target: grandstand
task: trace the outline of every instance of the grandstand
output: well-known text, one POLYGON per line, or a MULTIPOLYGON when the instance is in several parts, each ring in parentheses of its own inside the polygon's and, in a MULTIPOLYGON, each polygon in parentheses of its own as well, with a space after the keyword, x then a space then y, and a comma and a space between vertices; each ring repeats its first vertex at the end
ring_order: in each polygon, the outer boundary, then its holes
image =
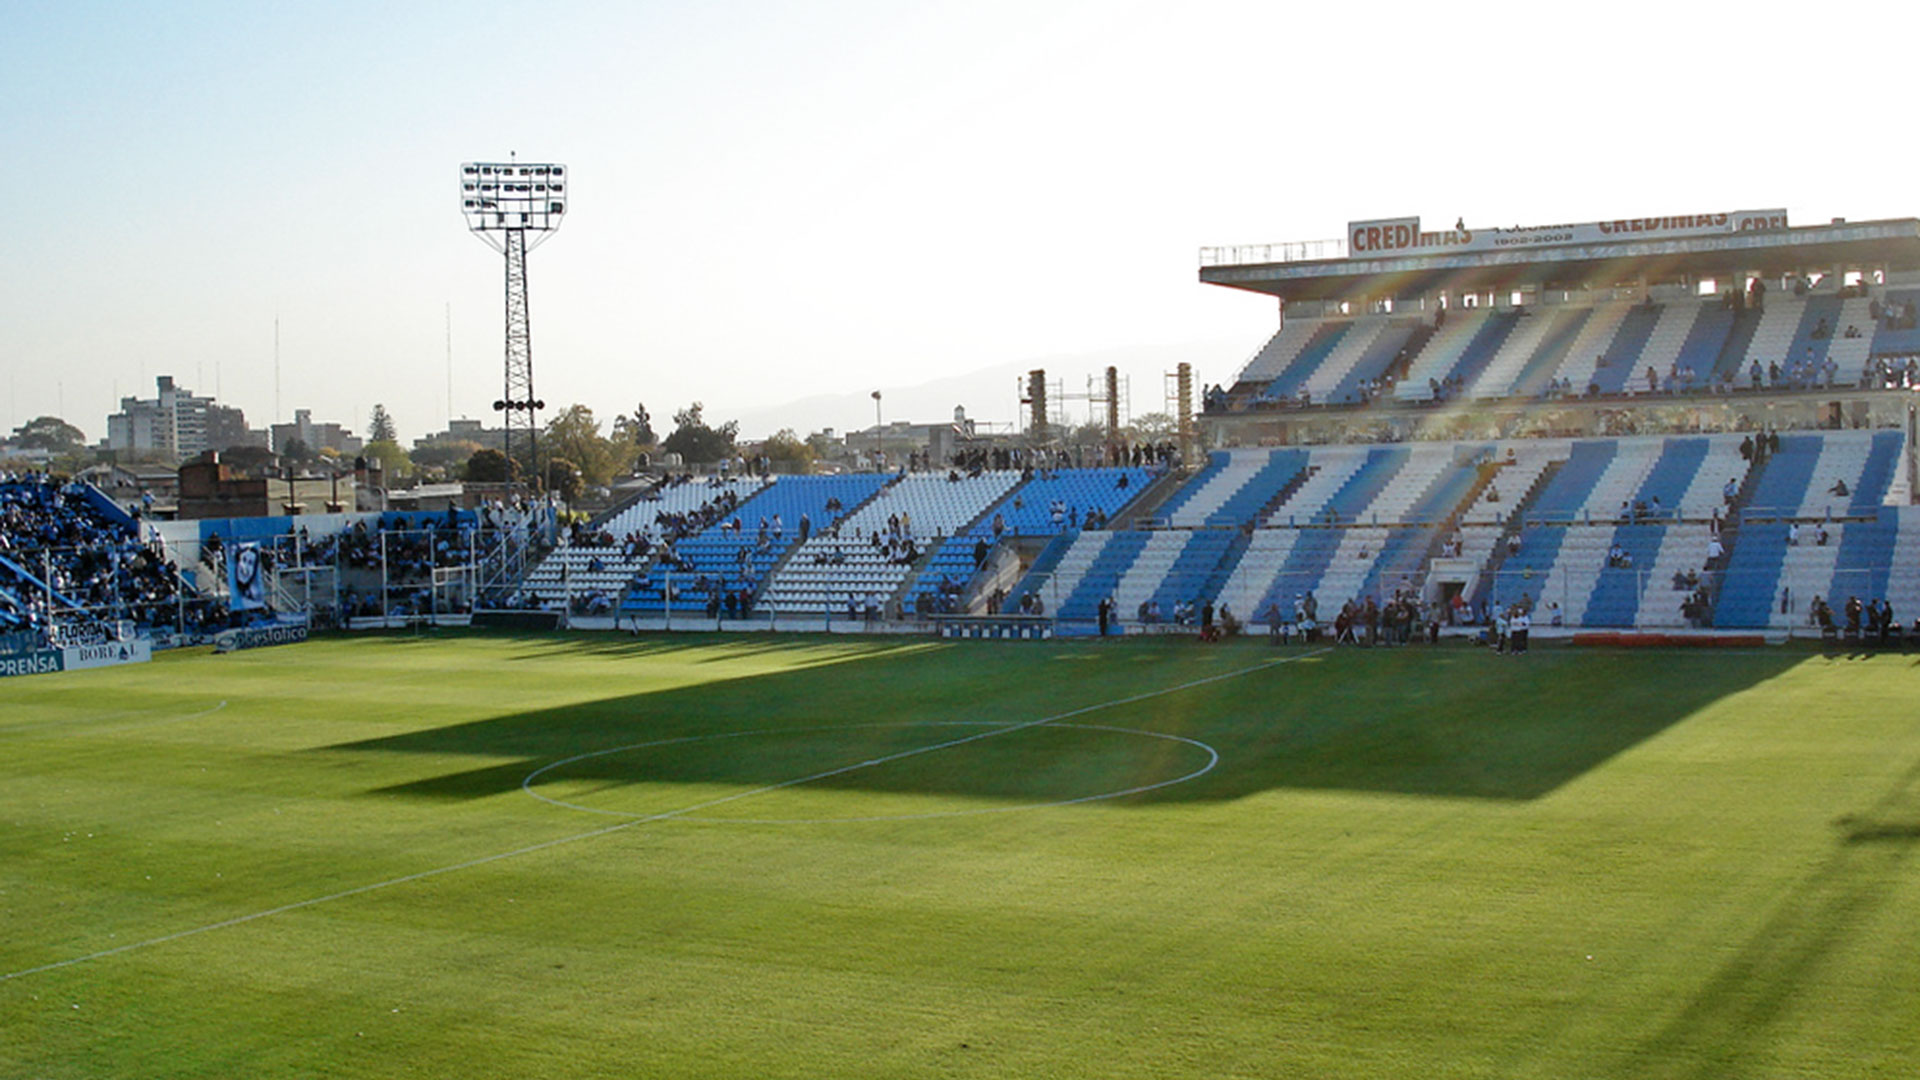
POLYGON ((232 623, 220 552, 242 543, 272 550, 273 606, 356 627, 502 611, 564 612, 580 625, 681 626, 936 629, 947 619, 1026 619, 1059 633, 1087 633, 1108 599, 1124 632, 1177 630, 1219 608, 1246 620, 1290 622, 1308 600, 1328 610, 1398 597, 1437 624, 1475 626, 1516 605, 1535 609, 1540 627, 1816 633, 1852 599, 1920 612, 1920 511, 1915 511, 1915 401, 1920 389, 1920 219, 1789 227, 1782 211, 1762 211, 1517 229, 1423 231, 1417 219, 1352 223, 1344 241, 1203 250, 1201 281, 1278 299, 1282 321, 1198 417, 1205 455, 1183 463, 1167 447, 1124 450, 1117 430, 1095 456, 1116 464, 1077 469, 1059 442, 981 437, 945 463, 917 454, 910 470, 825 476, 671 474, 595 520, 561 528, 549 503, 414 515, 350 515, 140 525, 91 489, 25 477, 0 486, 0 631, 20 636, 183 635, 232 623))
POLYGON ((21 635, 21 641, 52 646, 125 638, 135 634, 200 626, 212 609, 163 549, 143 543, 138 523, 91 484, 60 484, 43 475, 0 480, 0 634, 21 635))

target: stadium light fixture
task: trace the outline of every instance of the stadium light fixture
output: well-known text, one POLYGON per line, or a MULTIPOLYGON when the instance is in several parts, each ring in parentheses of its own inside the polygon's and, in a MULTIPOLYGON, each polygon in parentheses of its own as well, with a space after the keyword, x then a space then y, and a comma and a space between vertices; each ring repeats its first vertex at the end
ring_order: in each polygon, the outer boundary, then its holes
POLYGON ((492 404, 504 419, 506 457, 512 462, 517 431, 527 440, 535 487, 544 486, 537 449, 538 413, 545 405, 534 393, 525 254, 551 236, 561 225, 569 200, 569 169, 558 163, 520 163, 511 154, 508 162, 464 162, 460 168, 460 205, 470 232, 506 257, 504 394, 492 404))

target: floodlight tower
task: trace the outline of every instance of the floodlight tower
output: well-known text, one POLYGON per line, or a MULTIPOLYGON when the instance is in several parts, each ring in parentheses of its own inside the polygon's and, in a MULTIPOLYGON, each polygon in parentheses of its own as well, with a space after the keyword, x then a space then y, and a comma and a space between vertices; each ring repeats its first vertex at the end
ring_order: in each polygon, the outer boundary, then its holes
POLYGON ((563 164, 510 162, 470 162, 461 164, 461 207, 470 231, 505 257, 505 360, 503 397, 492 404, 495 410, 504 413, 507 459, 513 461, 516 429, 525 433, 536 486, 543 486, 537 451, 538 412, 545 404, 534 395, 525 255, 559 229, 567 201, 567 169, 563 164))

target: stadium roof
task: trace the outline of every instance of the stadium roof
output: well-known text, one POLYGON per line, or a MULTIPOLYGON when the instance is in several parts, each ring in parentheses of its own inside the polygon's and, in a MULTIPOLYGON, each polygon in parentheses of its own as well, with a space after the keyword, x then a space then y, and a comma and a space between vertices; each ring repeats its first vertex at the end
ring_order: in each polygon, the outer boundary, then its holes
POLYGON ((1665 237, 1638 237, 1542 246, 1289 259, 1290 254, 1345 250, 1345 241, 1322 244, 1213 249, 1204 252, 1200 281, 1270 295, 1285 301, 1420 296, 1443 292, 1484 292, 1530 287, 1581 289, 1751 273, 1771 276, 1810 271, 1883 269, 1891 272, 1920 271, 1920 219, 1903 219, 1665 237))

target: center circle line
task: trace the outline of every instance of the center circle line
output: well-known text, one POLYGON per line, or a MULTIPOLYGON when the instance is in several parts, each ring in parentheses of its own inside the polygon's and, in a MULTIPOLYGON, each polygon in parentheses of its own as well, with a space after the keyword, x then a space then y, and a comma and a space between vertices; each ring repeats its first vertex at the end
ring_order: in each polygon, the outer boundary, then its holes
MULTIPOLYGON (((704 824, 750 824, 769 825, 851 823, 926 819, 1027 811, 1127 797, 1195 780, 1213 770, 1221 760, 1217 750, 1204 742, 1184 736, 1116 726, 1049 722, 1041 724, 1004 725, 988 721, 928 721, 920 722, 880 722, 785 729, 762 729, 661 739, 575 755, 533 771, 522 782, 522 791, 536 799, 565 809, 626 819, 654 818, 655 814, 590 807, 544 795, 535 788, 541 775, 576 762, 633 751, 671 745, 760 736, 798 735, 857 730, 945 726, 954 727, 988 727, 1006 730, 1043 727, 1124 734, 1184 743, 1207 754, 1207 762, 1197 770, 1169 779, 1123 789, 1070 798, 1003 806, 907 814, 813 818, 723 818, 700 816, 690 811, 675 815, 675 819, 704 824)), ((831 771, 837 774, 896 759, 906 754, 895 754, 831 771)))

